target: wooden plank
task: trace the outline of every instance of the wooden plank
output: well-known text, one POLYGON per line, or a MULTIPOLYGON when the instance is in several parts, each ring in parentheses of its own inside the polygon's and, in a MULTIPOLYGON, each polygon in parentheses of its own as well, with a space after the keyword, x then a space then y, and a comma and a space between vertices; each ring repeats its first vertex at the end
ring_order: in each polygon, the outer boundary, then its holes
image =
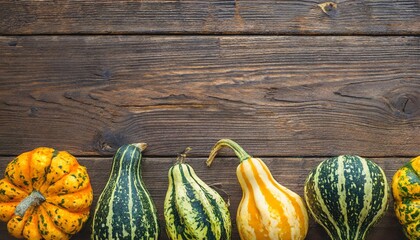
MULTIPOLYGON (((233 239, 239 239, 235 222, 236 212, 242 193, 236 178, 235 172, 239 161, 233 158, 223 158, 217 157, 211 168, 207 168, 204 163, 205 158, 194 158, 188 159, 188 163, 194 168, 198 176, 204 181, 209 184, 221 183, 222 187, 230 196, 231 206, 230 205, 231 216, 233 220, 233 239)), ((303 191, 304 181, 311 170, 325 158, 262 158, 271 170, 274 177, 282 184, 303 197, 303 191)), ((175 158, 144 158, 142 170, 145 183, 153 198, 157 207, 162 231, 161 239, 167 239, 164 228, 163 203, 168 184, 167 173, 171 165, 175 163, 175 158)), ((85 165, 88 169, 95 195, 94 205, 95 205, 100 193, 104 187, 110 171, 112 160, 109 156, 108 158, 79 158, 81 164, 85 165)), ((372 230, 368 235, 368 239, 377 240, 399 240, 404 239, 401 228, 393 212, 392 198, 391 197, 390 206, 387 213, 383 218, 372 230)), ((408 158, 376 158, 372 160, 383 168, 390 183, 392 177, 396 170, 409 160, 408 158)), ((324 230, 311 219, 309 232, 306 239, 311 240, 326 239, 328 238, 324 230)), ((90 235, 90 226, 87 224, 82 231, 73 238, 77 239, 87 239, 90 235)), ((0 157, 0 171, 3 172, 7 164, 12 158, 0 157)), ((0 234, 3 238, 6 234, 5 224, 1 223, 0 234)), ((6 237, 6 240, 11 239, 6 237)))
POLYGON ((181 1, 161 1, 154 0, 142 1, 12 1, 2 0, 0 4, 0 34, 168 34, 295 34, 377 34, 381 35, 410 34, 420 34, 420 9, 418 1, 414 0, 394 1, 390 0, 348 1, 335 1, 337 8, 329 7, 324 13, 319 6, 324 1, 309 1, 237 0, 201 1, 197 0, 181 1))
POLYGON ((124 143, 143 141, 149 144, 148 156, 173 156, 187 146, 192 146, 194 156, 206 156, 215 142, 222 137, 235 139, 253 154, 260 156, 329 156, 347 153, 368 156, 413 156, 419 154, 420 126, 420 46, 418 37, 344 37, 319 36, 315 37, 269 36, 81 36, 30 36, 26 37, 0 37, 0 145, 0 155, 14 155, 41 145, 67 150, 77 155, 110 155, 124 143))

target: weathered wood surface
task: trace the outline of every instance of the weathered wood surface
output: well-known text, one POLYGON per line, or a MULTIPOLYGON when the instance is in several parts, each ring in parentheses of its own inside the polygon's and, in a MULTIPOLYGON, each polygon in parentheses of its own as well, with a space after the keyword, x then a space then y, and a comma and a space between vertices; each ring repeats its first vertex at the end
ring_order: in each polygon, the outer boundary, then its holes
POLYGON ((17 1, 1 0, 0 5, 0 34, 140 34, 212 34, 216 33, 225 34, 355 34, 377 34, 381 35, 414 34, 420 34, 420 8, 418 0, 408 0, 394 1, 390 0, 368 1, 335 1, 338 7, 329 9, 324 13, 318 5, 325 1, 311 1, 235 0, 203 1, 198 0, 180 1, 67 1, 17 1))
POLYGON ((253 36, 40 36, 4 37, 0 38, 0 154, 15 155, 27 149, 43 145, 68 150, 77 155, 111 155, 121 144, 142 141, 149 143, 149 156, 173 156, 186 145, 194 148, 193 156, 206 156, 214 143, 221 138, 233 138, 246 148, 253 147, 253 154, 261 156, 330 156, 346 153, 367 156, 414 156, 419 154, 420 128, 420 37, 253 36))
MULTIPOLYGON (((209 184, 221 184, 224 191, 229 194, 231 203, 230 210, 233 222, 233 239, 239 239, 235 221, 236 217, 236 212, 241 196, 241 190, 235 174, 236 168, 239 162, 236 158, 229 157, 225 158, 217 157, 210 169, 204 165, 205 158, 192 158, 187 160, 189 164, 193 167, 200 178, 209 184)), ((262 158, 272 171, 273 175, 280 183, 294 191, 303 197, 303 190, 304 182, 307 176, 312 169, 325 158, 262 158)), ((158 212, 162 233, 160 239, 167 239, 164 228, 163 203, 168 184, 167 173, 168 169, 175 163, 175 158, 147 158, 148 150, 144 153, 146 157, 143 160, 143 175, 145 183, 156 204, 158 212)), ((95 204, 104 186, 109 175, 112 161, 111 157, 104 158, 79 158, 80 163, 86 166, 90 175, 94 192, 95 204)), ((375 240, 399 240, 404 239, 401 228, 393 212, 392 199, 387 213, 383 218, 372 230, 368 235, 368 239, 375 240)), ((396 170, 409 160, 408 158, 375 158, 370 160, 372 160, 382 167, 387 175, 389 182, 396 170)), ((309 240, 315 240, 328 239, 327 235, 323 229, 311 219, 310 227, 307 238, 309 240)), ((90 235, 90 228, 88 223, 81 232, 74 237, 74 239, 88 239, 90 235)), ((0 170, 4 170, 7 163, 13 159, 11 158, 0 157, 0 170)), ((5 225, 1 224, 0 231, 5 233, 5 225)), ((12 238, 2 236, 2 239, 8 240, 12 238)), ((250 147, 249 152, 254 151, 254 147, 250 147)), ((227 199, 226 195, 221 192, 221 195, 227 199)))
MULTIPOLYGON (((17 154, 39 146, 47 146, 70 151, 89 169, 96 200, 105 184, 111 165, 111 157, 122 143, 147 142, 149 146, 145 153, 143 172, 145 181, 157 205, 162 229, 161 239, 166 239, 162 211, 167 182, 167 171, 174 162, 176 154, 189 145, 193 148, 189 162, 203 180, 209 183, 220 183, 231 196, 233 222, 241 193, 235 174, 237 163, 231 151, 223 151, 210 169, 203 163, 213 144, 220 138, 233 138, 253 155, 263 157, 277 180, 302 196, 304 181, 310 170, 326 157, 342 154, 356 154, 371 158, 384 168, 389 180, 398 168, 412 157, 420 155, 420 7, 419 0, 335 1, 337 5, 323 12, 319 5, 324 1, 270 1, 266 0, 172 1, 12 1, 0 0, 0 173, 4 171, 6 164, 17 154)), ((380 240, 404 240, 401 229, 393 213, 392 200, 388 213, 371 232, 367 239, 380 240)), ((328 239, 325 231, 311 220, 308 240, 328 239)), ((72 239, 89 239, 90 230, 87 226, 72 239)), ((0 224, 0 238, 10 240, 4 224, 0 224)), ((239 239, 235 223, 233 239, 239 239)))

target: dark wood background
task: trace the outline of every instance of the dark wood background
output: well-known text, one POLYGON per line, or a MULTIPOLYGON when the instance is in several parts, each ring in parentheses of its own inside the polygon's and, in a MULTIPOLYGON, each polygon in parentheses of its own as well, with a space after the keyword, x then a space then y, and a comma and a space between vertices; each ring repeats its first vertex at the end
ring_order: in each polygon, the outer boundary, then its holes
MULTIPOLYGON (((105 184, 111 165, 112 156, 120 145, 135 142, 146 142, 150 145, 144 153, 143 177, 157 205, 162 230, 161 239, 167 239, 164 229, 163 204, 167 183, 167 171, 174 162, 178 153, 188 146, 193 148, 188 161, 203 180, 210 184, 219 182, 230 195, 233 221, 242 194, 234 172, 238 163, 231 151, 223 151, 210 169, 205 166, 204 161, 214 143, 221 138, 233 138, 252 155, 262 158, 269 166, 278 181, 303 196, 303 183, 310 170, 324 159, 341 154, 356 154, 371 159, 384 168, 389 180, 400 166, 420 153, 420 4, 418 0, 338 1, 323 11, 318 5, 323 1, 271 1, 267 0, 171 1, 13 1, 0 0, 0 172, 16 155, 39 146, 47 146, 71 152, 87 167, 92 180, 96 201, 105 184)), ((368 239, 403 239, 403 233, 393 213, 391 200, 389 211, 370 233, 368 239)), ((307 239, 328 239, 325 231, 311 220, 307 239)), ((88 239, 91 229, 87 226, 72 239, 88 239)), ((0 236, 8 240, 5 224, 0 224, 0 236)), ((240 238, 234 225, 233 239, 240 238)))

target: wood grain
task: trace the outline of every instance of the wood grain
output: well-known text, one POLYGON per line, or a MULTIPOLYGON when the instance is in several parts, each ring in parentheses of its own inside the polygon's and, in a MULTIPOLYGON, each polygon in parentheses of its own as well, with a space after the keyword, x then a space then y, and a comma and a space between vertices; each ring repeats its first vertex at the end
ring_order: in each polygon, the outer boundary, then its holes
MULTIPOLYGON (((217 157, 212 166, 208 168, 204 165, 205 158, 191 158, 186 161, 194 168, 198 176, 204 181, 209 184, 221 184, 223 190, 229 194, 231 204, 230 209, 233 222, 233 239, 239 239, 235 221, 237 208, 241 197, 242 192, 236 178, 235 172, 239 161, 234 158, 225 158, 217 157)), ((283 185, 296 192, 303 197, 303 188, 305 179, 311 170, 326 158, 262 158, 271 170, 274 177, 283 185)), ((146 157, 143 161, 142 173, 144 178, 145 183, 157 207, 162 233, 160 239, 167 239, 164 228, 163 203, 167 188, 168 181, 167 176, 167 172, 171 165, 175 163, 175 158, 152 158, 146 157)), ((79 158, 80 163, 88 168, 89 173, 94 191, 94 204, 95 206, 100 193, 104 187, 110 171, 112 160, 109 156, 109 158, 79 158)), ((401 228, 393 212, 392 199, 387 213, 383 218, 372 230, 368 235, 368 239, 377 240, 399 240, 404 239, 401 228)), ((383 168, 390 183, 392 177, 396 170, 409 160, 408 158, 376 158, 372 160, 383 168)), ((324 230, 311 219, 309 232, 306 239, 311 240, 319 240, 328 238, 324 230)), ((74 239, 88 239, 90 235, 90 228, 88 223, 81 232, 74 237, 74 239)), ((0 157, 0 171, 4 171, 6 164, 13 159, 11 158, 0 157)), ((5 224, 1 223, 0 232, 3 240, 6 233, 5 224)), ((226 195, 221 192, 221 195, 227 199, 226 195)), ((11 239, 6 236, 5 240, 11 239)), ((147 157, 147 149, 145 154, 147 157)))
POLYGON ((347 153, 375 157, 398 156, 414 156, 419 154, 420 128, 420 38, 416 37, 250 36, 34 36, 4 37, 0 38, 0 154, 14 155, 41 145, 67 150, 79 156, 112 155, 121 144, 140 141, 149 143, 149 156, 174 156, 188 145, 194 149, 193 156, 206 156, 215 142, 222 137, 235 139, 253 154, 260 156, 330 156, 347 153))
POLYGON ((13 1, 1 0, 0 5, 0 34, 169 34, 317 34, 352 34, 377 35, 420 34, 420 9, 418 0, 406 0, 398 1, 386 0, 372 1, 335 1, 337 8, 331 8, 324 13, 318 5, 325 1, 311 1, 236 0, 202 1, 198 0, 180 1, 152 0, 142 1, 13 1))
MULTIPOLYGON (((188 146, 193 148, 189 162, 205 182, 221 184, 230 195, 233 224, 233 239, 239 239, 235 223, 235 213, 242 194, 234 172, 238 163, 231 151, 222 151, 211 168, 205 167, 204 161, 214 143, 221 138, 233 138, 251 154, 264 159, 278 181, 302 196, 304 180, 311 170, 326 157, 342 154, 355 154, 371 158, 384 168, 389 180, 400 166, 420 153, 420 6, 419 0, 335 1, 323 10, 320 6, 324 1, 223 0, 207 1, 192 0, 100 1, 0 1, 0 173, 14 156, 39 146, 48 146, 77 155, 81 163, 88 167, 95 194, 94 206, 108 176, 113 155, 118 147, 126 143, 147 142, 143 170, 144 179, 156 203, 162 230, 161 239, 167 239, 164 229, 163 206, 167 183, 167 170, 176 161, 174 156, 188 146)), ((387 214, 369 234, 368 240, 404 240, 401 228, 393 212, 391 200, 387 214)), ((324 230, 311 219, 308 240, 328 239, 324 230)), ((90 239, 89 223, 72 239, 90 239)), ((3 222, 0 226, 0 239, 11 240, 3 222)))

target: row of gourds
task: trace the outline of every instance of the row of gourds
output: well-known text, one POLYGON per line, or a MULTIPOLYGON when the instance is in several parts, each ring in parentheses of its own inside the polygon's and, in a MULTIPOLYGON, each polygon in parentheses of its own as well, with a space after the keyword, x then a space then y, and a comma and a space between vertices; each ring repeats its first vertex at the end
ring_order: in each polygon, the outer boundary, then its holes
MULTIPOLYGON (((306 179, 304 191, 305 204, 301 197, 277 182, 261 159, 252 157, 235 142, 229 139, 220 139, 213 148, 206 163, 210 166, 219 150, 224 147, 232 148, 240 162, 236 172, 243 194, 236 216, 237 226, 241 239, 305 239, 308 229, 308 211, 318 223, 324 227, 331 239, 353 240, 364 239, 368 231, 382 216, 388 207, 389 189, 385 174, 381 168, 372 161, 356 156, 345 155, 327 159, 314 168, 306 179)), ((7 229, 12 236, 31 240, 44 239, 68 239, 74 234, 80 231, 89 216, 90 208, 93 201, 93 193, 86 167, 80 165, 74 156, 67 152, 41 147, 20 155, 7 165, 4 178, 0 180, 0 220, 7 222, 7 229)), ((141 156, 147 144, 128 144, 119 148, 115 154, 109 179, 98 200, 92 220, 92 239, 98 240, 121 239, 157 239, 160 232, 155 205, 142 180, 141 173, 141 156)), ((228 205, 221 196, 198 177, 191 166, 185 163, 186 151, 178 159, 177 163, 168 170, 169 184, 164 204, 164 213, 167 235, 172 239, 231 239, 231 221, 228 205)), ((420 157, 417 157, 398 170, 392 179, 392 190, 395 212, 408 239, 420 239, 420 157)))

